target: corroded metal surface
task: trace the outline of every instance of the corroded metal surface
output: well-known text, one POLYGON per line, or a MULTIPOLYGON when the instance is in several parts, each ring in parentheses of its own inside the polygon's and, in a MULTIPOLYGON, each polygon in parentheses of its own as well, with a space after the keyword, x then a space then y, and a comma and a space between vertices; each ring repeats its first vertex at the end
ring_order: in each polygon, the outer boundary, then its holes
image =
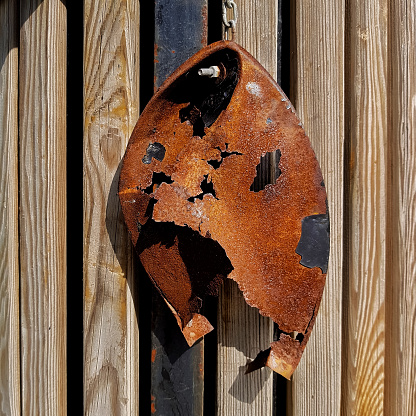
POLYGON ((289 378, 298 364, 313 326, 323 290, 328 257, 329 226, 324 185, 320 169, 308 139, 288 99, 269 75, 252 56, 233 42, 220 41, 201 50, 175 71, 157 92, 142 114, 131 136, 120 176, 119 194, 125 219, 142 264, 171 309, 189 345, 211 330, 212 326, 200 312, 204 296, 217 294, 219 286, 226 277, 236 280, 248 304, 259 309, 260 313, 271 318, 279 326, 280 337, 258 361, 289 378), (275 151, 278 159, 273 182, 260 188, 255 186, 260 159, 275 151), (222 71, 219 78, 199 77, 197 69, 218 65, 222 71))

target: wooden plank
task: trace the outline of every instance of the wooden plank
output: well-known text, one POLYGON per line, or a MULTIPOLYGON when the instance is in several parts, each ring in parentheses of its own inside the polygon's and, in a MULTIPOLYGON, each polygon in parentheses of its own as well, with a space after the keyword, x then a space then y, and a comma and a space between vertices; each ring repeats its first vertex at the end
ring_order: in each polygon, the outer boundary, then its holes
POLYGON ((390 62, 389 121, 389 148, 391 176, 392 180, 389 192, 388 230, 390 234, 388 250, 386 285, 386 355, 386 399, 384 410, 385 415, 416 415, 416 387, 414 382, 416 375, 415 357, 416 353, 416 320, 415 245, 415 237, 416 207, 414 198, 416 173, 415 167, 416 123, 415 105, 416 87, 414 82, 416 62, 416 22, 415 18, 416 4, 414 0, 390 2, 390 29, 391 37, 390 62))
POLYGON ((327 189, 331 228, 330 260, 325 290, 312 334, 297 370, 295 371, 291 385, 291 413, 295 415, 339 415, 341 406, 341 389, 342 287, 344 251, 343 244, 344 210, 344 142, 345 138, 344 79, 344 54, 345 10, 344 1, 323 0, 318 3, 309 0, 296 3, 295 16, 296 70, 294 74, 294 100, 297 111, 319 160, 327 189))
MULTIPOLYGON (((153 415, 169 415, 194 416, 203 415, 204 385, 204 340, 200 340, 193 347, 189 348, 171 312, 167 307, 160 294, 154 291, 152 308, 151 361, 151 410, 153 415)), ((154 86, 156 90, 170 74, 182 63, 207 44, 207 0, 183 0, 179 1, 163 0, 155 0, 155 69, 154 86)))
POLYGON ((139 109, 139 4, 134 1, 97 1, 87 0, 84 6, 84 242, 84 413, 90 415, 116 414, 121 415, 137 415, 139 410, 138 397, 138 326, 135 305, 135 284, 131 243, 123 219, 117 193, 119 168, 129 137, 138 117, 139 109))
POLYGON ((5 415, 20 415, 20 360, 19 299, 18 209, 18 40, 18 25, 19 21, 17 3, 12 0, 0 2, 0 150, 1 159, 0 180, 0 335, 0 414, 5 415))
POLYGON ((371 0, 366 2, 354 1, 349 3, 350 24, 349 29, 350 38, 348 43, 350 67, 347 93, 351 99, 348 103, 350 120, 350 142, 349 217, 348 293, 345 313, 347 324, 343 345, 345 349, 345 371, 342 378, 342 415, 366 414, 379 415, 383 414, 385 394, 385 311, 387 204, 387 183, 390 173, 387 162, 388 135, 387 74, 388 20, 389 1, 377 1, 371 0))
MULTIPOLYGON (((247 305, 235 282, 231 281, 226 281, 220 293, 218 316, 218 347, 217 414, 221 416, 232 415, 271 415, 273 411, 273 378, 271 369, 265 368, 244 376, 247 361, 254 359, 260 351, 268 348, 273 339, 273 322, 259 314, 258 310, 247 305)), ((260 2, 253 0, 237 1, 238 15, 238 22, 236 28, 235 41, 241 45, 257 59, 276 80, 277 73, 278 8, 275 0, 269 0, 260 2)))
POLYGON ((21 277, 21 352, 22 414, 66 415, 66 189, 66 9, 60 0, 44 1, 25 1, 20 3, 20 60, 19 85, 20 187, 20 255, 21 277))

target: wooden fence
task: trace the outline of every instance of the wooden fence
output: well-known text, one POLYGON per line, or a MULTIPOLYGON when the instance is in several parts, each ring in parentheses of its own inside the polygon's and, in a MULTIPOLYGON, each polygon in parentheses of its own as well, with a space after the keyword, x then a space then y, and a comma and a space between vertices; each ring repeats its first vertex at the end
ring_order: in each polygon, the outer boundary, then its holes
POLYGON ((244 376, 244 365, 273 339, 273 324, 246 305, 234 284, 226 283, 217 303, 209 305, 206 313, 217 319, 217 330, 191 349, 184 348, 144 273, 133 254, 118 202, 117 183, 119 168, 131 131, 153 90, 155 62, 155 45, 170 7, 175 4, 181 12, 177 29, 199 40, 200 46, 221 38, 221 0, 154 1, 120 0, 74 2, 55 0, 0 0, 0 415, 215 415, 416 415, 416 246, 416 0, 321 0, 317 1, 235 0, 239 10, 236 41, 254 55, 285 88, 297 110, 320 161, 327 188, 331 221, 331 256, 325 292, 313 333, 294 378, 287 382, 266 368, 244 376), (200 23, 188 14, 193 7, 200 7, 200 23), (189 19, 192 29, 179 25, 189 19))

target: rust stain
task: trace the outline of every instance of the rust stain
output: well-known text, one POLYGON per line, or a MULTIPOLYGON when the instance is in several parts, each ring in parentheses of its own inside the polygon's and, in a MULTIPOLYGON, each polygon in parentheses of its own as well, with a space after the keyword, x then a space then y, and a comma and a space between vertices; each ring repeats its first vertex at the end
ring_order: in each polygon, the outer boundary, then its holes
POLYGON ((156 351, 154 348, 151 353, 151 362, 154 363, 156 358, 156 351))
POLYGON ((157 92, 143 112, 131 136, 120 175, 119 194, 124 215, 134 246, 143 266, 174 314, 189 346, 214 328, 200 312, 205 295, 216 295, 224 279, 231 278, 237 282, 248 304, 259 309, 260 313, 273 319, 279 328, 279 339, 256 361, 289 378, 298 364, 311 332, 324 288, 329 242, 328 220, 325 188, 318 163, 300 122, 286 96, 260 64, 242 48, 232 42, 220 41, 201 50, 176 70, 157 92), (200 77, 197 73, 199 68, 216 65, 221 69, 219 78, 200 77), (270 178, 263 178, 259 161, 274 157, 276 161, 270 178))
POLYGON ((152 414, 156 412, 155 404, 155 400, 156 400, 155 396, 151 395, 151 412, 152 414))

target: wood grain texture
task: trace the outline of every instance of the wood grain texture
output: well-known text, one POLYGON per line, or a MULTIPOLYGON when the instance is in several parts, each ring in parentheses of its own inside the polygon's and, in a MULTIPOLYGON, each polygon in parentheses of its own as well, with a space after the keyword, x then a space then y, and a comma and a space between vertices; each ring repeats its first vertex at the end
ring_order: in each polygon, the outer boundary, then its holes
POLYGON ((138 326, 135 304, 135 284, 131 243, 123 219, 117 193, 119 168, 129 137, 138 117, 139 109, 138 81, 139 71, 139 4, 134 1, 86 1, 84 7, 85 32, 84 37, 84 413, 90 415, 138 415, 138 326))
POLYGON ((21 335, 22 413, 26 415, 66 415, 66 195, 65 191, 66 177, 66 9, 60 0, 45 1, 26 1, 20 3, 20 52, 19 83, 20 231, 21 299, 21 335))
MULTIPOLYGON (((260 315, 257 309, 247 305, 235 282, 227 280, 220 292, 218 316, 218 368, 217 391, 217 412, 218 416, 235 415, 273 415, 273 380, 272 371, 267 367, 244 376, 247 362, 254 359, 260 351, 268 348, 273 340, 273 321, 260 315)), ((266 0, 261 2, 254 0, 237 1, 238 13, 238 19, 234 41, 242 46, 258 60, 275 79, 277 75, 277 49, 278 9, 276 0, 266 0)))
POLYGON ((313 331, 300 363, 289 386, 292 390, 291 415, 339 415, 341 406, 341 371, 342 285, 344 252, 343 247, 344 183, 344 135, 345 125, 344 102, 344 44, 345 16, 344 1, 322 0, 318 1, 296 1, 295 16, 296 67, 293 97, 297 111, 318 158, 326 185, 331 226, 330 260, 324 293, 313 331))
POLYGON ((258 310, 250 307, 245 303, 243 296, 237 285, 234 281, 226 281, 221 291, 218 315, 218 366, 217 403, 218 407, 217 414, 226 416, 243 415, 272 415, 273 383, 272 371, 267 367, 245 375, 247 362, 255 358, 260 351, 269 348, 272 337, 273 326, 269 320, 259 315, 258 310))
POLYGON ((342 415, 368 414, 375 415, 383 414, 385 391, 385 308, 387 217, 387 184, 390 173, 387 162, 388 130, 387 69, 388 23, 388 1, 350 1, 349 6, 350 24, 349 28, 350 68, 349 78, 350 134, 349 221, 349 264, 346 318, 347 322, 346 335, 343 341, 346 353, 346 370, 343 376, 342 395, 342 415))
POLYGON ((389 189, 388 222, 389 237, 386 286, 386 399, 384 409, 385 415, 416 415, 416 367, 415 363, 416 351, 416 287, 415 274, 416 256, 415 245, 416 201, 415 197, 416 181, 416 167, 415 163, 416 141, 416 87, 414 82, 416 62, 416 4, 414 0, 396 1, 390 3, 390 69, 389 96, 390 100, 389 113, 389 148, 391 177, 392 181, 389 189))
POLYGON ((20 358, 19 301, 18 215, 18 67, 18 14, 17 3, 12 0, 0 2, 0 304, 0 414, 10 416, 20 415, 20 358))

